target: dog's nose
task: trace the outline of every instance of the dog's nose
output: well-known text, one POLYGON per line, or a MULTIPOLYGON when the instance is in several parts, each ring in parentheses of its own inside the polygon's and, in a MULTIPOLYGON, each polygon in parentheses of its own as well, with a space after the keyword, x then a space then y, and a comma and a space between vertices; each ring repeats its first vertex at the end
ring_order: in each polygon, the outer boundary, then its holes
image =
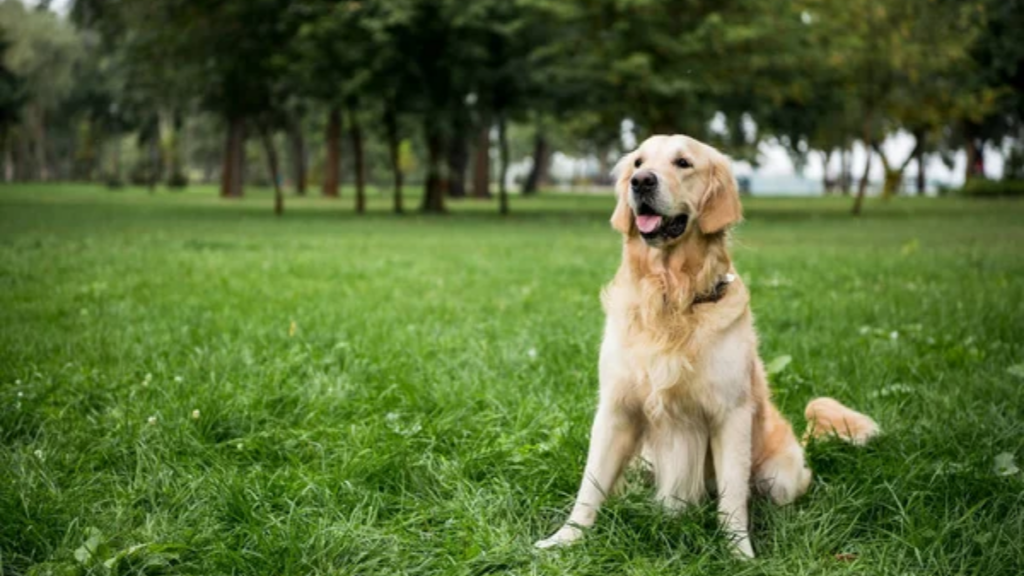
POLYGON ((653 192, 657 185, 657 178, 654 173, 648 170, 642 170, 635 173, 630 180, 631 186, 634 191, 638 193, 653 192))

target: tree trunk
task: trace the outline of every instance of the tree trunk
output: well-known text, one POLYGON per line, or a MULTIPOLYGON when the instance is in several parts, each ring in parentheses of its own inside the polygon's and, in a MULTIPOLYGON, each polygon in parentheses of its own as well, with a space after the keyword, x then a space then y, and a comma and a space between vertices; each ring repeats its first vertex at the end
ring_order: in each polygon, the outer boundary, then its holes
POLYGON ((829 195, 833 190, 833 183, 829 177, 829 166, 832 155, 832 150, 821 150, 820 153, 822 158, 823 166, 822 182, 824 195, 829 195))
POLYGON ((852 210, 853 216, 858 216, 861 214, 863 202, 866 193, 870 171, 873 150, 871 144, 865 143, 866 156, 864 170, 858 186, 858 189, 852 210))
MULTIPOLYGON (((171 114, 170 133, 167 139, 168 144, 165 161, 166 183, 172 187, 179 188, 185 186, 185 177, 181 152, 182 146, 182 137, 184 129, 184 117, 180 111, 173 111, 171 114)), ((157 139, 159 142, 159 134, 157 139)))
POLYGON ((25 182, 30 181, 33 177, 33 168, 31 164, 31 154, 29 138, 22 130, 18 132, 22 132, 16 140, 15 154, 15 181, 25 182))
POLYGON ((852 145, 844 147, 841 151, 841 158, 840 191, 845 196, 850 195, 853 180, 852 173, 852 145))
POLYGON ((326 141, 327 153, 325 172, 322 188, 322 193, 324 197, 339 198, 340 172, 340 142, 342 126, 340 109, 335 106, 330 109, 325 137, 326 141))
POLYGON ((366 177, 363 144, 363 137, 358 117, 354 109, 350 107, 349 112, 351 127, 350 137, 352 142, 354 162, 356 194, 355 203, 355 209, 356 213, 361 214, 365 212, 365 183, 366 177))
POLYGON ((533 164, 522 190, 523 195, 532 195, 537 193, 540 184, 546 182, 550 156, 548 142, 543 132, 539 127, 534 140, 534 147, 532 156, 533 164))
POLYGON ((883 199, 888 199, 898 194, 902 185, 904 173, 912 160, 917 157, 918 152, 923 148, 922 141, 918 139, 910 154, 898 165, 893 166, 879 144, 875 143, 874 148, 882 162, 884 171, 883 199))
POLYGON ((450 197, 466 197, 465 175, 469 161, 469 143, 464 129, 459 129, 449 144, 448 157, 449 186, 448 191, 450 197))
POLYGON ((508 197, 506 180, 509 163, 509 150, 507 138, 507 125, 504 113, 502 112, 498 114, 498 125, 499 147, 501 165, 499 177, 499 213, 506 216, 509 212, 508 197))
POLYGON ((915 150, 914 158, 917 166, 916 183, 916 191, 918 196, 924 196, 926 192, 926 158, 924 142, 926 136, 923 131, 919 130, 914 133, 917 144, 915 150))
POLYGON ((981 178, 985 178, 985 171, 983 154, 984 146, 984 141, 969 135, 966 144, 966 152, 967 160, 965 177, 965 181, 976 177, 981 178))
POLYGON ((288 129, 288 137, 290 149, 290 156, 293 180, 296 194, 300 196, 305 196, 307 191, 307 165, 306 148, 302 128, 301 116, 294 116, 289 118, 288 129))
POLYGON ((3 150, 4 166, 3 175, 4 173, 4 182, 9 183, 13 182, 14 178, 14 158, 11 143, 11 139, 9 130, 5 129, 0 137, 0 146, 3 150))
POLYGON ((477 198, 490 198, 490 137, 491 125, 490 118, 484 117, 481 121, 476 137, 473 168, 473 196, 477 198))
POLYGON ((438 128, 432 125, 433 121, 428 118, 425 127, 428 156, 427 178, 425 184, 425 190, 422 211, 430 213, 441 213, 445 211, 444 204, 445 188, 443 178, 444 143, 438 128))
POLYGON ((232 197, 234 173, 233 152, 234 148, 233 141, 235 134, 234 120, 231 120, 225 135, 225 141, 224 150, 222 156, 222 162, 220 196, 224 198, 232 197))
POLYGON ((278 162, 278 158, 272 132, 265 123, 259 123, 259 130, 264 149, 268 165, 268 169, 274 190, 274 213, 278 216, 282 216, 284 209, 284 201, 279 172, 278 162))
POLYGON ((50 171, 47 158, 47 138, 45 124, 45 111, 34 105, 33 123, 33 127, 35 143, 36 160, 39 179, 44 182, 50 180, 50 171))
POLYGON ((121 147, 122 139, 120 134, 114 136, 113 141, 113 151, 111 157, 111 173, 107 180, 108 184, 112 184, 116 186, 120 186, 122 181, 122 152, 121 147))
POLYGON ((147 144, 148 150, 150 168, 149 173, 148 187, 150 192, 154 192, 161 172, 161 164, 159 144, 159 125, 147 144))
POLYGON ((230 118, 226 140, 221 179, 221 196, 227 198, 242 197, 242 190, 244 162, 245 127, 243 118, 230 118))
POLYGON ((612 166, 609 159, 611 152, 606 145, 598 145, 597 151, 598 171, 595 180, 595 184, 602 185, 613 185, 612 174, 612 166))
POLYGON ((926 158, 923 149, 918 152, 917 161, 916 190, 918 196, 925 196, 927 187, 926 172, 926 158))
POLYGON ((202 178, 204 183, 208 184, 213 182, 215 171, 216 173, 216 164, 211 155, 207 157, 203 164, 203 174, 202 178))
POLYGON ((400 141, 399 137, 397 115, 393 106, 388 105, 385 110, 384 122, 385 126, 390 160, 392 165, 394 180, 394 212, 400 214, 404 212, 402 195, 403 177, 400 154, 400 141))
POLYGON ((898 183, 898 177, 881 147, 878 142, 872 143, 872 148, 877 154, 882 164, 883 172, 883 186, 881 195, 883 200, 887 200, 896 192, 895 188, 898 183))

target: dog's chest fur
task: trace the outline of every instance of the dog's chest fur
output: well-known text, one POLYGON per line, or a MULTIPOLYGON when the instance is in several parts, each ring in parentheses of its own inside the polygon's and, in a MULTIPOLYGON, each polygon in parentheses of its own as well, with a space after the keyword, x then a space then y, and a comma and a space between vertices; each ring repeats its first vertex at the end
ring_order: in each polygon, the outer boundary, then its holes
POLYGON ((650 424, 656 426, 672 422, 711 425, 723 415, 743 402, 749 393, 751 364, 750 351, 757 348, 747 302, 747 294, 741 282, 736 281, 722 301, 692 307, 684 312, 665 308, 660 315, 640 314, 638 307, 647 304, 640 293, 614 283, 608 287, 604 297, 607 319, 601 354, 601 371, 612 378, 603 379, 611 389, 601 391, 617 397, 621 405, 641 408, 650 424))

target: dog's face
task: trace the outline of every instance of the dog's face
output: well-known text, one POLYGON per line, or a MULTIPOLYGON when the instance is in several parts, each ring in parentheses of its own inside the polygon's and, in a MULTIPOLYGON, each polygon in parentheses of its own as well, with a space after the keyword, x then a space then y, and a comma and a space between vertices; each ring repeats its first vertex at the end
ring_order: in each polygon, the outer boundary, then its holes
POLYGON ((618 205, 612 218, 612 225, 626 236, 639 235, 650 247, 661 248, 671 245, 689 233, 715 234, 741 219, 740 200, 727 158, 712 147, 683 135, 658 135, 645 140, 637 150, 625 156, 616 166, 618 205))

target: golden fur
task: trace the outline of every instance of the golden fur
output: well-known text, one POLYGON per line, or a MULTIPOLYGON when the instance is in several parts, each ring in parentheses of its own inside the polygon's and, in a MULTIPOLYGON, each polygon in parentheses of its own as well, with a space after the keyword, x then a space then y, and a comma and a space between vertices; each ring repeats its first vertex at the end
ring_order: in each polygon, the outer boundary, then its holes
MULTIPOLYGON (((595 519, 598 508, 630 459, 640 456, 652 466, 659 499, 672 508, 702 499, 706 492, 706 479, 714 479, 722 519, 734 538, 737 551, 746 556, 754 555, 747 533, 747 500, 751 485, 779 504, 789 503, 805 492, 811 480, 801 445, 788 422, 771 402, 765 371, 759 357, 748 292, 734 270, 728 251, 728 230, 742 218, 740 200, 727 158, 711 147, 684 136, 654 136, 617 164, 617 204, 610 222, 623 236, 622 263, 601 296, 607 320, 600 362, 600 402, 592 431, 586 471, 573 512, 563 528, 537 545, 545 547, 575 542, 595 519), (645 240, 636 223, 637 199, 630 182, 638 166, 658 178, 656 203, 670 216, 689 215, 685 231, 676 238, 645 240), (697 297, 712 293, 723 278, 732 279, 718 301, 695 304, 697 297)), ((872 420, 830 399, 817 399, 808 406, 809 434, 831 433, 862 444, 879 430, 872 420)))

